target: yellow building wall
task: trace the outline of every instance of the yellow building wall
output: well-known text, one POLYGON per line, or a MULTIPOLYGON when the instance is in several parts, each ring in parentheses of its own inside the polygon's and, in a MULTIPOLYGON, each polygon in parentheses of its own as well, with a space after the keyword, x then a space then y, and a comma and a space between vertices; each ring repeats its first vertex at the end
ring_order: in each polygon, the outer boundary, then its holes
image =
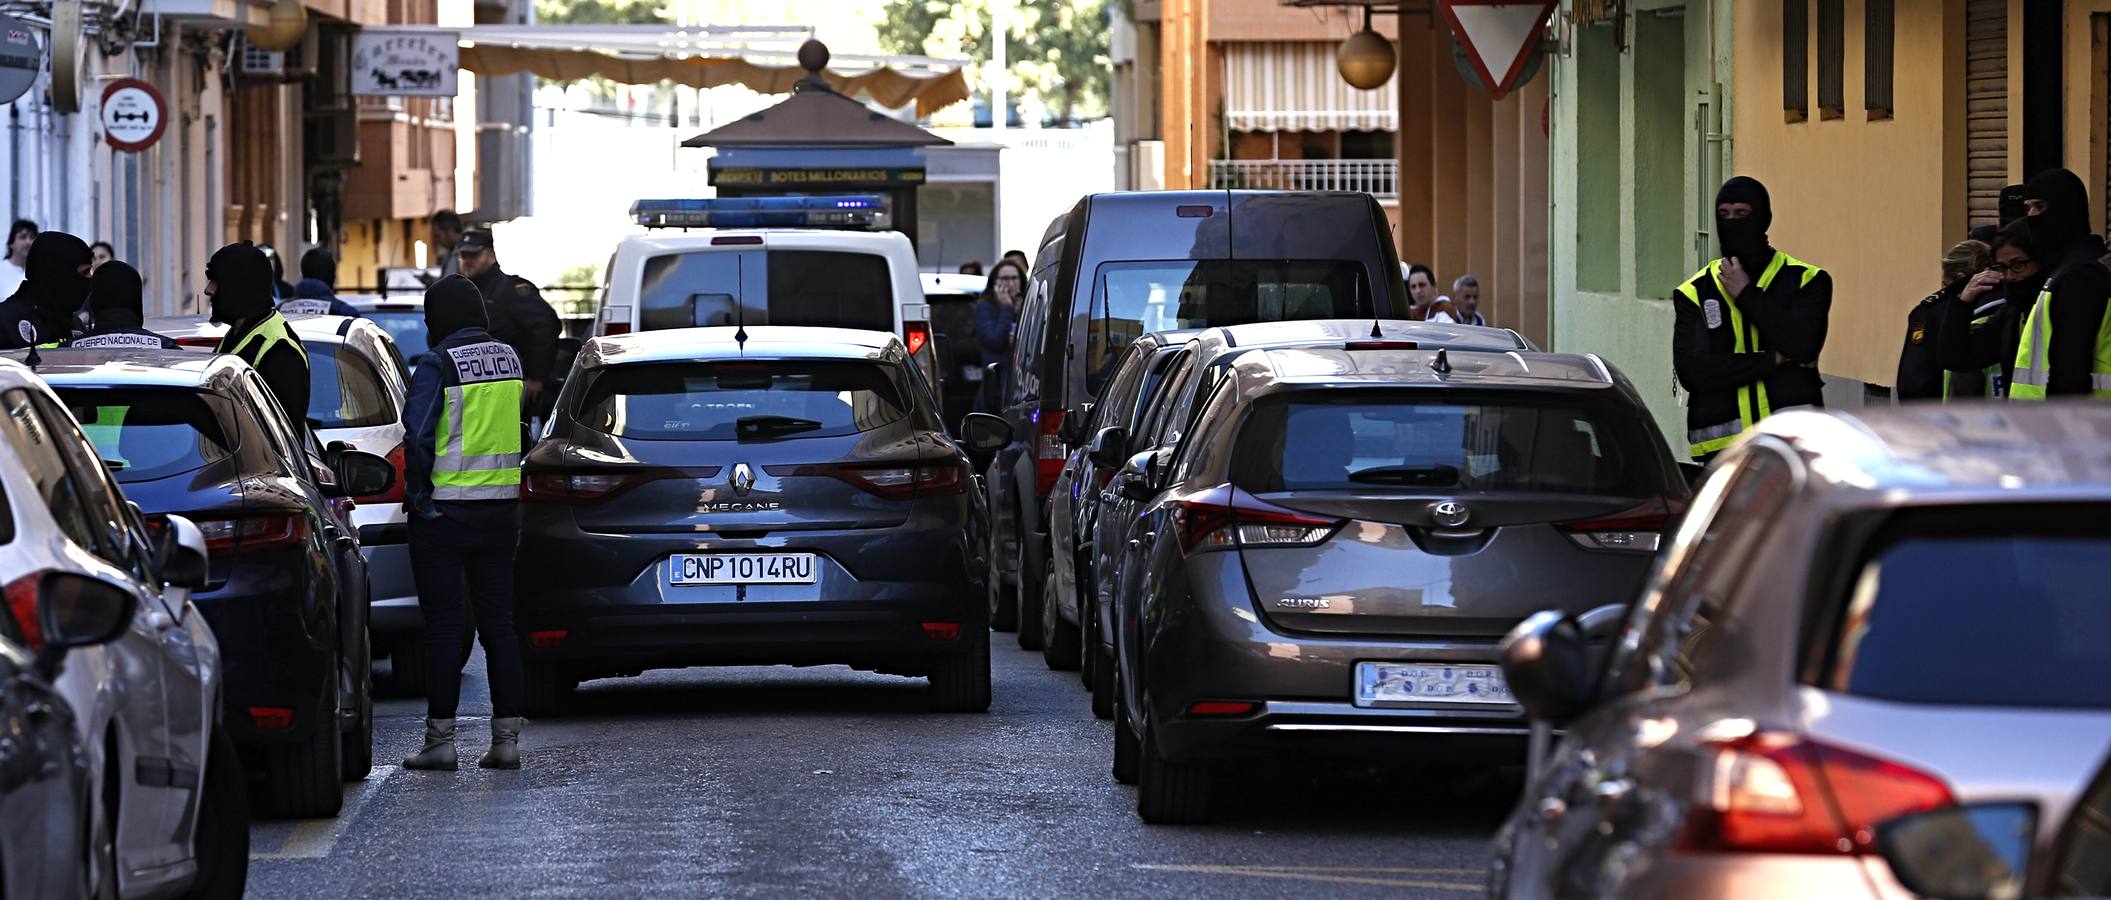
MULTIPOLYGON (((2098 192, 2111 190, 2111 169, 2107 169, 2107 93, 2111 88, 2111 78, 2107 78, 2107 52, 2111 52, 2111 0, 2066 0, 2063 18, 2064 107, 2063 154, 2065 167, 2077 173, 2091 190, 2093 227, 2101 234, 2111 230, 2105 219, 2106 201, 2098 192)), ((2019 88, 2012 87, 2012 102, 2020 106, 2019 88)), ((2013 124, 2012 139, 2020 135, 2020 122, 2013 124)), ((2020 12, 2011 15, 2012 28, 2020 22, 2020 12)))
POLYGON ((1847 0, 1845 11, 1844 116, 1822 119, 1817 104, 1817 44, 1814 14, 1809 42, 1809 119, 1791 124, 1783 112, 1781 11, 1778 4, 1738 3, 1735 12, 1732 170, 1766 183, 1775 208, 1770 236, 1776 248, 1828 270, 1834 283, 1830 331, 1819 368, 1825 373, 1883 385, 1893 384, 1906 314, 1939 282, 1939 256, 1966 231, 1962 127, 1962 5, 1960 0, 1901 0, 1895 5, 1894 110, 1890 119, 1871 120, 1864 108, 1863 3, 1847 0))

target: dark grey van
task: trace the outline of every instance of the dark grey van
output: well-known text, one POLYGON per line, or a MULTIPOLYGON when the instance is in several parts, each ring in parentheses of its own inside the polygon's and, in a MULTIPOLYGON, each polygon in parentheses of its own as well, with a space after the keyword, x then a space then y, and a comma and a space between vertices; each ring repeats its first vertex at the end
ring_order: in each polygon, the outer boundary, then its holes
POLYGON ((1391 317, 1409 307, 1388 220, 1375 199, 1364 193, 1233 191, 1109 192, 1088 196, 1049 225, 1034 262, 1010 362, 1001 364, 1002 408, 997 411, 1013 425, 1015 440, 995 457, 987 481, 993 524, 989 558, 993 626, 1003 631, 1019 627, 1021 646, 1038 647, 1040 619, 1041 580, 1020 574, 1042 572, 1049 549, 1046 501, 1072 447, 1088 437, 1079 433, 1086 412, 1130 344, 1144 333, 1265 321, 1391 317))

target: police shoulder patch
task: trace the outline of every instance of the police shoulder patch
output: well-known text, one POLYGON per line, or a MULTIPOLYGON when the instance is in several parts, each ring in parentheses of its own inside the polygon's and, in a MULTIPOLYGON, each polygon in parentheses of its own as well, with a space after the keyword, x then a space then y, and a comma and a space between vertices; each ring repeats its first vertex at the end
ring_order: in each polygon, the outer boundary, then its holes
POLYGON ((1705 300, 1703 304, 1703 309, 1706 325, 1710 329, 1720 328, 1723 324, 1723 313, 1720 301, 1712 297, 1705 300))
POLYGON ((35 327, 28 319, 18 321, 18 333, 22 340, 30 344, 38 343, 38 335, 35 327))

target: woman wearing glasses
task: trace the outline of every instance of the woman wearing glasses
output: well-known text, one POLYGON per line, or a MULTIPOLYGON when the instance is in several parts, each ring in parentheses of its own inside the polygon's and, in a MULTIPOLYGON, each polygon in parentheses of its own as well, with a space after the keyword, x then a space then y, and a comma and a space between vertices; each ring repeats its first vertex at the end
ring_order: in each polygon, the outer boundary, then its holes
POLYGON ((2005 224, 1995 240, 1992 263, 1965 283, 1954 302, 1945 304, 1938 329, 1940 362, 1950 378, 1949 398, 1997 398, 2007 395, 2022 322, 2026 320, 2046 279, 2022 217, 2005 224))

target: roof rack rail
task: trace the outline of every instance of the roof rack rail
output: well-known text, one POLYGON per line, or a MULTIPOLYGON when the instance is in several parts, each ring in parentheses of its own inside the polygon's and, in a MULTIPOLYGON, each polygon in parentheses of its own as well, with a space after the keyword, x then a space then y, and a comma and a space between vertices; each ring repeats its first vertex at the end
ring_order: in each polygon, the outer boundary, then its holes
POLYGON ((629 213, 638 225, 649 228, 793 227, 883 230, 891 226, 891 216, 885 199, 877 194, 697 199, 641 199, 634 202, 629 213))

